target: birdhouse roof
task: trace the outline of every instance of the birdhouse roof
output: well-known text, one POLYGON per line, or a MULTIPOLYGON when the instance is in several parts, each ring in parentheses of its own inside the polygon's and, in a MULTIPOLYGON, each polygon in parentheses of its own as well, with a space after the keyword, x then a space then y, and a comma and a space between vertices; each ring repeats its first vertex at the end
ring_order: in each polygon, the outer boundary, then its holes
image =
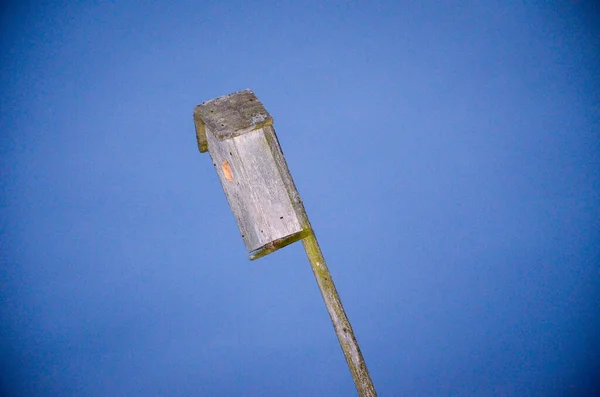
POLYGON ((272 125, 273 119, 256 96, 251 90, 248 89, 227 95, 208 101, 202 103, 195 108, 194 115, 198 145, 201 152, 206 152, 208 149, 206 134, 207 129, 220 140, 228 139, 268 125, 272 125))

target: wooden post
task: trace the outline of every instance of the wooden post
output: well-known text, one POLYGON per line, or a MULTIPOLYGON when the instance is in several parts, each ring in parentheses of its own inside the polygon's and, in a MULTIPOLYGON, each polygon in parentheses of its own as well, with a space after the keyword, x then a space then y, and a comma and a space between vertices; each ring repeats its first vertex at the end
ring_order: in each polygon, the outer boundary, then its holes
POLYGON ((376 392, 357 341, 350 323, 348 319, 330 273, 318 244, 315 234, 312 231, 310 235, 302 240, 306 252, 332 322, 337 336, 353 378, 359 397, 372 397, 376 396, 376 392))
POLYGON ((273 119, 252 91, 245 90, 199 104, 195 109, 194 116, 198 146, 201 152, 209 152, 226 195, 239 227, 252 261, 301 239, 307 255, 360 397, 376 397, 376 392, 359 347, 311 225, 286 163, 273 127, 273 119))

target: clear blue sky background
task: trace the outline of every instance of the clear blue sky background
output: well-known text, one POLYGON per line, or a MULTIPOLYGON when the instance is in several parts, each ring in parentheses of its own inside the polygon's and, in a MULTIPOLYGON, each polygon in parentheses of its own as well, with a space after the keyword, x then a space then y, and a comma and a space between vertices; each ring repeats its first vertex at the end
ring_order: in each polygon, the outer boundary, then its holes
POLYGON ((1 5, 0 124, 1 379, 4 396, 350 396, 356 390, 300 243, 251 263, 208 155, 197 152, 192 115, 195 104, 246 88, 253 89, 274 117, 279 139, 354 328, 380 396, 592 396, 599 368, 600 114, 598 14, 592 3, 580 2, 378 2, 242 1, 154 2, 54 2, 1 5))

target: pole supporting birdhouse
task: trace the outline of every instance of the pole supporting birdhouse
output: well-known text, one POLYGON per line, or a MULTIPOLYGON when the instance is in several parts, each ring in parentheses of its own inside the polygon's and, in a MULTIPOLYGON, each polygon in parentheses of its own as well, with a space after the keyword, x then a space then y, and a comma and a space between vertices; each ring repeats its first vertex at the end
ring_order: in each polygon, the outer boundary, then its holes
POLYGON ((303 205, 288 168, 273 127, 273 119, 252 91, 244 90, 202 103, 195 108, 194 117, 199 152, 209 152, 245 244, 252 260, 257 259, 301 239, 306 252, 360 397, 377 396, 363 357, 323 256, 303 205))

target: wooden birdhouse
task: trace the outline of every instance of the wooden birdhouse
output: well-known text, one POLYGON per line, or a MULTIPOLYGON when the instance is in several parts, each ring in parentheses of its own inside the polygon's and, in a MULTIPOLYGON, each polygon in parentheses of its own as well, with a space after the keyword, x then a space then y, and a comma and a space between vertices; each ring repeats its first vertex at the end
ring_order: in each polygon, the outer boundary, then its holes
POLYGON ((360 397, 376 397, 376 392, 351 326, 343 307, 315 235, 311 227, 302 202, 290 174, 273 127, 273 119, 252 91, 245 90, 208 101, 195 107, 194 118, 199 152, 209 152, 227 198, 240 230, 251 259, 256 259, 301 239, 345 357, 360 397))
POLYGON ((273 119, 252 91, 244 90, 205 102, 197 106, 194 111, 194 118, 198 144, 200 152, 209 152, 227 198, 238 225, 251 259, 256 259, 307 236, 310 231, 310 226, 301 200, 289 171, 273 127, 273 119))

